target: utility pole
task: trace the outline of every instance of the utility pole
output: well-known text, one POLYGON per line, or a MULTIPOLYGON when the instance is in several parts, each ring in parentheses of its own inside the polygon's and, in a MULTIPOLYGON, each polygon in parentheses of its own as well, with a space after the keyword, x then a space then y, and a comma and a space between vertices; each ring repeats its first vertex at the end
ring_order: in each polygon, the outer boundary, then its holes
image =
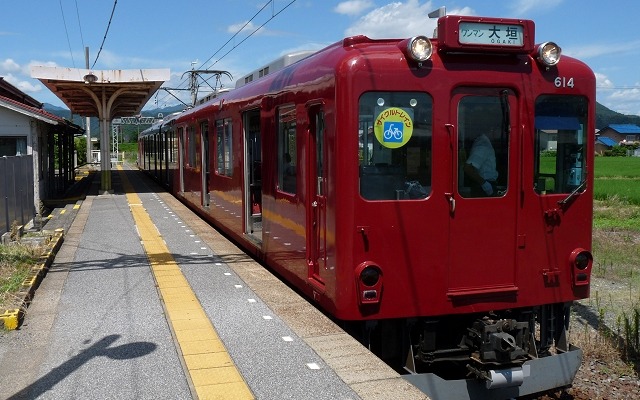
POLYGON ((183 76, 188 73, 190 74, 189 83, 189 89, 191 93, 191 105, 192 107, 196 105, 198 98, 198 93, 199 87, 198 78, 200 77, 212 90, 215 96, 219 90, 218 87, 219 86, 213 87, 209 84, 207 79, 205 79, 200 75, 205 74, 210 74, 215 76, 218 83, 222 75, 227 76, 231 80, 233 79, 232 75, 227 71, 217 70, 197 70, 193 69, 195 62, 192 62, 192 69, 181 76, 183 76))
MULTIPOLYGON (((91 150, 92 150, 91 140, 90 117, 86 117, 86 163, 89 164, 92 160, 91 150)), ((89 70, 89 47, 85 47, 85 53, 86 69, 89 70)))
POLYGON ((193 69, 194 64, 192 61, 192 69, 186 72, 182 75, 182 79, 186 74, 190 74, 189 81, 189 88, 176 88, 160 87, 170 95, 180 102, 188 109, 194 107, 198 100, 199 78, 211 88, 215 98, 219 91, 218 84, 222 75, 226 76, 231 80, 233 79, 232 75, 227 71, 217 70, 197 70, 193 69), (187 104, 182 100, 170 91, 190 91, 191 95, 191 104, 187 104), (215 88, 208 83, 208 79, 204 79, 201 75, 204 74, 211 74, 215 76, 216 82, 215 88))

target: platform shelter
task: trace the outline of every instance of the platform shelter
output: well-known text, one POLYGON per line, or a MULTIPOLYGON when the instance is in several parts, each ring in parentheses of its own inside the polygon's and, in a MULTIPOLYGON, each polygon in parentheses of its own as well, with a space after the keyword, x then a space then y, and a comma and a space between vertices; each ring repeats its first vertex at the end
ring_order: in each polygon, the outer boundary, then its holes
POLYGON ((106 193, 112 192, 110 156, 110 141, 111 121, 117 117, 127 117, 139 114, 142 108, 164 82, 170 78, 170 69, 104 70, 98 70, 40 66, 32 66, 31 71, 31 77, 39 80, 68 106, 72 113, 85 117, 98 117, 100 122, 101 182, 101 192, 106 193))

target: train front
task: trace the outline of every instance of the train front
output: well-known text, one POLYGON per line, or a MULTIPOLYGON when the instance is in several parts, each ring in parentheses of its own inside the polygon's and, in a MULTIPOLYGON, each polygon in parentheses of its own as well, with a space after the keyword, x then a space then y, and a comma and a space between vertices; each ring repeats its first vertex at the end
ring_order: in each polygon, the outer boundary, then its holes
POLYGON ((349 273, 335 279, 353 291, 338 299, 341 319, 368 320, 366 344, 385 358, 406 360, 407 379, 435 398, 510 398, 570 385, 580 364, 581 351, 567 342, 571 302, 588 297, 592 261, 591 248, 595 94, 595 74, 583 63, 562 55, 559 47, 551 42, 535 45, 534 22, 525 20, 453 16, 438 19, 437 38, 417 37, 398 42, 355 37, 344 40, 345 57, 338 74, 336 116, 336 158, 343 168, 335 177, 335 200, 327 206, 336 210, 336 263, 353 265, 349 273), (351 161, 358 168, 345 168, 351 161), (356 198, 352 205, 343 199, 356 198))

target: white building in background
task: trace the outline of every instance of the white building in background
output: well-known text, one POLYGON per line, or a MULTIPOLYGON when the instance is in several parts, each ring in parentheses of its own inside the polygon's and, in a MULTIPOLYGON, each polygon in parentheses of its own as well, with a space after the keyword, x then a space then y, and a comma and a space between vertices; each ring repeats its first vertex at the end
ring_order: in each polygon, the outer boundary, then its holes
MULTIPOLYGON (((75 181, 74 170, 74 137, 84 132, 81 128, 65 119, 43 110, 43 104, 18 89, 0 77, 0 157, 32 156, 33 199, 28 205, 20 204, 20 200, 13 200, 0 209, 0 232, 4 224, 6 211, 10 205, 16 204, 29 213, 39 212, 41 201, 61 197, 64 193, 75 181)), ((7 176, 7 171, 0 171, 3 175, 0 179, 0 191, 6 196, 8 191, 16 191, 15 187, 26 184, 18 170, 7 176), (13 181, 17 176, 21 180, 10 186, 7 180, 13 181)))

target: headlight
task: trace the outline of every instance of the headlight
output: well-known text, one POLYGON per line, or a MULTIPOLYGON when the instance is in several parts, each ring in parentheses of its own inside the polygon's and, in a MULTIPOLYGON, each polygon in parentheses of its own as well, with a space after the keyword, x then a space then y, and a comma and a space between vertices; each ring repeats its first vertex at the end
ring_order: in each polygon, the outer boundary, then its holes
POLYGON ((415 61, 419 62, 423 62, 427 60, 431 57, 432 53, 432 46, 431 42, 427 37, 423 36, 417 36, 410 39, 408 43, 407 48, 408 52, 415 61))
POLYGON ((589 265, 592 259, 591 254, 587 251, 580 251, 575 257, 574 262, 576 267, 580 270, 585 270, 589 265))
POLYGON ((561 56, 561 49, 556 43, 552 42, 548 42, 541 44, 538 48, 538 58, 544 65, 549 66, 553 66, 557 64, 560 60, 561 56))
POLYGON ((363 269, 360 274, 360 279, 362 283, 366 286, 372 287, 377 284, 380 277, 380 270, 375 266, 370 265, 363 269))

